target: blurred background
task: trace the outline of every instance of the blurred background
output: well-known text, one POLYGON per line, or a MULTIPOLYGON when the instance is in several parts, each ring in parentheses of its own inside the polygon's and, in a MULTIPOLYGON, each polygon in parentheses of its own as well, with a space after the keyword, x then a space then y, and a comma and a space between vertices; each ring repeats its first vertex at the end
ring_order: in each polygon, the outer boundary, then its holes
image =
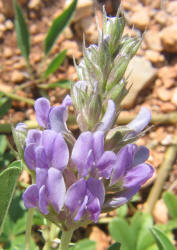
MULTIPOLYGON (((149 210, 153 215, 154 223, 166 224, 170 219, 167 208, 160 195, 166 190, 170 190, 177 196, 177 165, 176 161, 177 143, 177 31, 177 1, 169 0, 122 0, 121 5, 126 21, 125 33, 134 36, 142 36, 142 43, 136 55, 129 64, 127 71, 129 86, 132 85, 131 90, 122 103, 122 112, 118 120, 118 124, 125 124, 135 117, 142 105, 148 108, 152 111, 152 127, 143 137, 138 140, 137 144, 147 146, 150 150, 150 156, 148 162, 154 166, 157 171, 150 181, 145 186, 140 195, 135 202, 134 209, 143 210, 152 186, 158 178, 158 170, 162 169, 160 186, 155 199, 149 210)), ((36 82, 31 80, 27 71, 25 62, 17 45, 14 24, 14 13, 12 0, 0 0, 0 124, 0 171, 15 159, 12 149, 13 143, 10 131, 10 124, 25 121, 34 121, 35 117, 32 103, 29 102, 41 96, 47 96, 52 104, 61 103, 62 99, 69 91, 68 87, 59 86, 38 88, 36 82)), ((73 55, 78 63, 82 57, 82 42, 84 33, 87 45, 97 43, 97 32, 95 16, 97 14, 100 25, 102 24, 102 8, 104 4, 109 17, 115 15, 120 4, 119 0, 78 0, 77 8, 70 24, 61 34, 52 50, 46 62, 50 62, 50 57, 63 50, 67 49, 67 55, 63 63, 55 73, 42 83, 44 84, 70 80, 77 81, 77 77, 73 63, 73 55)), ((31 36, 31 51, 30 60, 34 77, 43 57, 43 43, 44 39, 53 19, 57 17, 71 1, 67 0, 17 0, 24 12, 31 36)), ((91 226, 76 233, 76 239, 86 236, 98 242, 96 250, 104 250, 109 246, 111 239, 104 222, 102 226, 91 226)), ((24 171, 18 180, 25 185, 31 182, 28 173, 24 171)), ((77 134, 78 129, 75 123, 71 121, 69 125, 73 132, 77 134)), ((126 216, 132 216, 134 210, 130 207, 126 216)), ((114 212, 108 216, 115 216, 114 212)), ((73 112, 72 107, 69 112, 73 112)))

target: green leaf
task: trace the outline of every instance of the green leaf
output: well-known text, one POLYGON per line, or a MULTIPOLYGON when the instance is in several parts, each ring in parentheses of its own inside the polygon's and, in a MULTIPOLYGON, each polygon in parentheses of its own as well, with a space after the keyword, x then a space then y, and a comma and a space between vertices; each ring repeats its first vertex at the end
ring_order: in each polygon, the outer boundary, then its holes
POLYGON ((117 242, 113 244, 106 250, 120 250, 121 244, 117 242))
POLYGON ((56 82, 48 84, 42 84, 38 86, 42 89, 50 89, 50 88, 52 89, 57 87, 66 89, 70 89, 71 87, 71 82, 68 80, 61 80, 56 82))
POLYGON ((43 79, 43 80, 47 78, 50 74, 54 73, 63 62, 65 58, 66 54, 67 51, 65 50, 61 52, 55 57, 54 58, 50 63, 47 68, 45 72, 44 71, 42 79, 43 79))
POLYGON ((49 53, 56 41, 58 37, 63 30, 68 24, 75 10, 77 2, 77 0, 73 0, 73 1, 63 13, 55 19, 54 19, 52 24, 45 39, 44 48, 45 54, 47 57, 49 53))
POLYGON ((5 152, 7 148, 7 140, 5 135, 0 135, 0 155, 3 155, 5 152))
POLYGON ((0 210, 0 234, 2 231, 4 222, 10 206, 15 189, 16 183, 20 174, 21 170, 21 165, 19 168, 19 161, 17 161, 13 163, 13 168, 12 166, 9 168, 4 170, 0 175, 0 205, 1 203, 0 210))
POLYGON ((171 217, 175 219, 177 219, 177 198, 173 193, 169 192, 165 192, 163 195, 163 198, 166 205, 168 209, 168 211, 171 217))
POLYGON ((149 230, 153 225, 153 220, 151 215, 146 213, 141 212, 137 212, 133 217, 132 220, 131 226, 130 226, 132 231, 134 243, 133 243, 136 248, 136 250, 140 250, 145 249, 153 244, 154 240, 149 230))
POLYGON ((128 211, 128 207, 126 203, 125 205, 124 205, 117 209, 117 216, 120 217, 125 217, 126 216, 128 211))
POLYGON ((0 118, 1 118, 7 113, 11 106, 11 100, 9 98, 5 97, 4 98, 2 92, 0 92, 0 118))
POLYGON ((116 218, 112 220, 109 225, 109 230, 112 237, 115 241, 120 242, 123 248, 127 250, 134 249, 133 240, 133 236, 130 228, 128 224, 125 219, 120 218, 116 218))
POLYGON ((28 65, 29 63, 30 45, 30 37, 27 24, 26 24, 25 20, 21 7, 17 4, 16 0, 14 1, 15 17, 15 27, 17 36, 17 40, 18 46, 22 54, 22 55, 25 59, 28 65))
POLYGON ((159 250, 175 250, 175 248, 171 242, 164 233, 157 228, 155 227, 154 226, 151 230, 152 233, 154 237, 157 244, 159 250))
POLYGON ((87 250, 95 250, 96 248, 96 242, 92 241, 88 239, 83 239, 85 240, 82 240, 77 243, 76 243, 74 247, 71 247, 71 250, 84 250, 82 249, 87 250))

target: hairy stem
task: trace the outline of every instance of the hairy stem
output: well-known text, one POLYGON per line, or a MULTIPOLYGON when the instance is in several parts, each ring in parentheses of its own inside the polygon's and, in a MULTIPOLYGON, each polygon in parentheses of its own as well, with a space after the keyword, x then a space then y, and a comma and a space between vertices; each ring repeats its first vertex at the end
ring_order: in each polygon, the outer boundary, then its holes
POLYGON ((165 154, 164 160, 161 166, 157 175, 157 178, 152 188, 148 197, 147 202, 145 208, 145 212, 152 213, 154 206, 160 195, 165 181, 168 176, 169 172, 173 166, 173 164, 175 161, 177 154, 177 131, 176 134, 174 136, 172 143, 168 148, 165 154))
POLYGON ((69 243, 70 243, 73 232, 73 230, 65 231, 63 229, 62 234, 61 241, 60 245, 59 250, 68 250, 69 248, 69 243))

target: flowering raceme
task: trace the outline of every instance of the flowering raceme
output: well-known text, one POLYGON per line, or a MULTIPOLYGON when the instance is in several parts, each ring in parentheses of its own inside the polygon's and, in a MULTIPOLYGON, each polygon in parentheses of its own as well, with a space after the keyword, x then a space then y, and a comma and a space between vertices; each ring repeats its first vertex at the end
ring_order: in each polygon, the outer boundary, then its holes
POLYGON ((109 18, 104 15, 103 31, 99 30, 99 38, 98 45, 93 45, 83 50, 84 58, 77 68, 78 76, 80 80, 71 86, 71 97, 67 95, 61 105, 53 107, 46 98, 40 98, 35 101, 35 108, 36 118, 39 125, 37 129, 26 131, 23 125, 17 126, 15 134, 19 136, 20 127, 23 132, 23 143, 19 139, 23 153, 24 160, 30 172, 35 178, 34 183, 27 188, 23 195, 23 200, 26 208, 36 208, 50 220, 60 225, 64 230, 74 229, 92 221, 97 222, 101 212, 109 211, 126 203, 139 191, 141 187, 153 174, 153 167, 144 162, 148 159, 149 153, 147 147, 134 145, 135 140, 144 134, 144 129, 150 121, 151 115, 149 110, 143 106, 135 119, 125 126, 116 126, 116 122, 120 109, 120 102, 127 93, 126 82, 123 76, 129 61, 134 55, 140 43, 137 38, 122 37, 124 22, 122 18, 117 17, 109 18), (77 122, 81 131, 77 139, 67 127, 68 106, 73 105, 77 118, 77 122))

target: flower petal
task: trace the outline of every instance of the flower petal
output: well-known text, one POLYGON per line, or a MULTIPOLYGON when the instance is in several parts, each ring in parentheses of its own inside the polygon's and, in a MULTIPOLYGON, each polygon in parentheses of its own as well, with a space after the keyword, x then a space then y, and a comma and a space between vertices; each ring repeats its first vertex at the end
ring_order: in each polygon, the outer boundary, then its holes
MULTIPOLYGON (((104 202, 105 196, 105 191, 104 186, 102 182, 102 181, 99 180, 95 178, 89 178, 87 181, 86 186, 87 184, 87 188, 94 198, 96 197, 99 200, 101 207, 104 202)), ((90 197, 89 198, 90 200, 90 197)))
POLYGON ((43 185, 46 185, 46 182, 48 174, 48 169, 42 168, 36 168, 36 184, 39 190, 43 185))
POLYGON ((50 168, 48 171, 47 188, 48 197, 48 201, 50 202, 57 213, 59 213, 62 208, 64 204, 65 195, 66 191, 64 180, 62 175, 60 171, 54 168, 50 168))
POLYGON ((134 166, 138 165, 144 162, 148 159, 149 155, 149 151, 146 147, 142 146, 141 146, 139 147, 138 147, 134 157, 133 163, 133 167, 134 166))
POLYGON ((35 170, 36 166, 36 154, 35 156, 36 145, 34 144, 30 144, 25 148, 24 153, 24 159, 27 165, 30 170, 35 170))
POLYGON ((100 159, 100 158, 104 152, 104 132, 102 131, 96 131, 93 135, 93 148, 94 156, 96 161, 100 159))
POLYGON ((85 199, 86 193, 86 181, 82 178, 70 186, 68 190, 67 190, 65 202, 66 208, 67 206, 72 214, 81 207, 85 199))
POLYGON ((54 144, 57 134, 55 131, 51 130, 44 130, 42 134, 42 144, 45 150, 46 156, 48 160, 48 162, 51 162, 53 157, 53 150, 54 144))
POLYGON ((139 191, 140 187, 141 186, 135 186, 135 187, 130 189, 119 192, 118 192, 115 194, 110 196, 110 198, 108 198, 105 202, 103 206, 103 210, 107 210, 114 209, 123 205, 126 203, 139 191))
POLYGON ((118 152, 117 156, 117 160, 115 164, 114 163, 114 167, 111 178, 110 185, 111 186, 115 184, 121 176, 123 176, 130 162, 129 156, 130 157, 129 153, 129 149, 128 146, 126 146, 124 147, 118 152))
POLYGON ((132 135, 128 135, 128 137, 137 135, 138 134, 148 125, 151 119, 151 115, 150 111, 147 108, 143 107, 142 107, 140 111, 134 120, 132 120, 128 125, 127 123, 127 127, 133 130, 134 130, 134 134, 130 133, 132 135))
POLYGON ((99 125, 97 130, 106 132, 107 131, 111 128, 114 122, 116 115, 115 107, 115 103, 111 100, 109 100, 108 103, 106 111, 101 121, 101 124, 99 125))
POLYGON ((49 165, 48 167, 48 160, 46 155, 45 150, 43 146, 38 146, 40 147, 37 147, 35 151, 36 159, 36 166, 39 168, 43 168, 48 169, 49 165))
POLYGON ((54 107, 51 111, 49 115, 49 120, 50 128, 55 131, 58 132, 65 132, 69 130, 67 130, 66 121, 67 115, 67 111, 66 107, 61 105, 61 106, 54 107))
POLYGON ((69 152, 68 147, 64 139, 61 134, 57 134, 55 140, 53 147, 53 154, 51 164, 51 166, 58 169, 59 170, 63 171, 67 165, 68 164, 69 156, 69 152))
POLYGON ((23 200, 24 204, 27 209, 31 208, 38 207, 39 194, 38 189, 36 184, 32 184, 34 185, 29 186, 25 191, 23 194, 23 200))
POLYGON ((46 128, 48 127, 48 118, 50 110, 50 101, 49 103, 48 99, 41 97, 43 98, 40 98, 35 101, 35 105, 34 106, 36 114, 36 118, 38 123, 41 127, 46 128))
POLYGON ((47 207, 48 205, 46 191, 46 187, 44 185, 40 188, 39 195, 39 207, 40 211, 44 214, 48 214, 49 212, 47 207))
POLYGON ((144 164, 146 163, 138 165, 137 166, 128 171, 126 175, 124 177, 124 187, 127 188, 131 188, 136 186, 140 186, 144 184, 147 180, 151 178, 154 172, 154 171, 153 167, 148 164, 144 164))
POLYGON ((98 161, 96 165, 99 170, 104 170, 105 168, 109 168, 110 166, 116 162, 117 158, 116 154, 114 152, 110 151, 105 151, 101 157, 98 161))
POLYGON ((93 136, 91 132, 85 132, 81 134, 77 140, 73 148, 71 158, 74 163, 78 169, 80 175, 82 175, 83 172, 86 164, 86 162, 85 162, 88 156, 89 151, 92 150, 93 142, 93 136))
POLYGON ((31 144, 29 143, 33 143, 39 145, 40 145, 41 141, 41 139, 42 131, 35 129, 31 129, 30 131, 29 129, 26 140, 26 145, 31 144))

